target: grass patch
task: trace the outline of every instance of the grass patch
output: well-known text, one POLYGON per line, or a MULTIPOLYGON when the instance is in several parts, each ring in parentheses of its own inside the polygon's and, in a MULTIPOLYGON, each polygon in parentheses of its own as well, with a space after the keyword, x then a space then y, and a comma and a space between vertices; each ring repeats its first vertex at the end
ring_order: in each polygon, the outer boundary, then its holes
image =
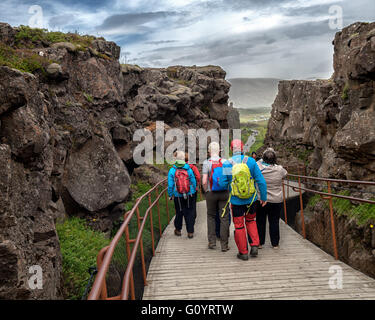
POLYGON ((346 83, 343 89, 342 95, 341 96, 342 100, 347 100, 349 97, 348 93, 350 88, 349 85, 349 83, 346 83))
POLYGON ((90 95, 86 93, 83 93, 84 96, 89 103, 93 103, 94 101, 93 97, 90 95))
POLYGON ((16 46, 19 47, 33 48, 41 44, 52 45, 50 44, 61 42, 69 42, 81 47, 84 48, 91 47, 92 41, 96 39, 94 36, 84 35, 82 36, 76 33, 68 33, 49 31, 46 29, 32 28, 28 26, 21 25, 18 29, 18 31, 15 37, 16 41, 15 42, 16 46))
POLYGON ((270 117, 271 109, 269 108, 255 108, 249 109, 237 108, 238 112, 239 110, 241 124, 251 123, 257 121, 261 121, 268 120, 270 117))
POLYGON ((187 87, 192 84, 192 81, 190 81, 181 79, 176 82, 181 85, 182 85, 187 87))
POLYGON ((89 267, 96 266, 96 258, 99 251, 104 247, 108 245, 110 241, 102 233, 94 231, 87 227, 85 221, 76 217, 72 217, 64 222, 63 224, 57 224, 57 230, 60 241, 61 250, 63 261, 64 290, 67 299, 81 299, 90 276, 88 272, 89 267))
POLYGON ((250 150, 250 154, 253 152, 255 152, 264 145, 264 143, 265 137, 267 132, 268 120, 263 120, 265 121, 251 122, 253 123, 242 124, 241 127, 242 132, 241 137, 244 144, 245 144, 252 133, 252 130, 257 130, 258 132, 255 143, 251 146, 250 150))
POLYGON ((18 50, 12 48, 0 42, 0 66, 5 66, 19 70, 23 72, 36 73, 34 72, 40 71, 45 75, 45 70, 48 65, 53 62, 45 58, 40 56, 34 52, 30 50, 26 49, 18 50))
MULTIPOLYGON (((350 200, 339 198, 333 197, 332 202, 333 208, 337 215, 344 215, 350 218, 354 218, 358 225, 361 226, 372 220, 375 220, 375 205, 365 203, 357 204, 353 204, 350 200)), ((313 209, 317 203, 323 201, 325 209, 329 209, 329 202, 326 200, 322 200, 318 194, 315 194, 309 201, 307 205, 308 208, 313 209)), ((338 195, 348 196, 352 195, 349 190, 337 192, 338 195)), ((327 192, 327 190, 323 190, 323 192, 327 192)))

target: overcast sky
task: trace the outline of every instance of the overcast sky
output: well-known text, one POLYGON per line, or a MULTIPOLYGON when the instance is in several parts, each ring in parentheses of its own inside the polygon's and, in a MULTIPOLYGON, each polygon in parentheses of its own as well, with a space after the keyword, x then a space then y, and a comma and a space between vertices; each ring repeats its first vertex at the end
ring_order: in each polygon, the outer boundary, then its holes
POLYGON ((138 64, 145 67, 163 67, 171 65, 203 65, 212 64, 222 66, 228 73, 227 78, 244 77, 270 77, 284 79, 328 78, 332 75, 333 36, 339 30, 330 28, 329 20, 333 14, 329 10, 331 6, 337 5, 342 8, 344 27, 356 21, 375 21, 375 0, 205 0, 39 0, 0 0, 0 21, 9 23, 14 26, 33 23, 51 30, 74 31, 101 36, 118 43, 122 48, 123 60, 126 55, 127 62, 138 64), (39 5, 43 11, 43 19, 34 19, 39 16, 29 8, 33 5, 39 5))

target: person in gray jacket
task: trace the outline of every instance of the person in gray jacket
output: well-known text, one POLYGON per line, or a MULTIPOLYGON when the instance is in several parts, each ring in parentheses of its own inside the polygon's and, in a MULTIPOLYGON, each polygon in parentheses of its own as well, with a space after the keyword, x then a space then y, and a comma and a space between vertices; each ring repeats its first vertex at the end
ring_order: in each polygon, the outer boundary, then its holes
POLYGON ((274 249, 278 249, 280 240, 279 223, 280 215, 282 208, 283 197, 282 192, 282 181, 287 175, 287 171, 280 165, 276 164, 277 159, 275 151, 271 148, 267 148, 263 154, 262 159, 257 162, 258 166, 262 173, 267 183, 267 204, 263 207, 259 204, 256 217, 257 226, 259 235, 260 245, 258 248, 262 248, 265 242, 266 228, 266 220, 268 215, 269 229, 271 243, 274 249))

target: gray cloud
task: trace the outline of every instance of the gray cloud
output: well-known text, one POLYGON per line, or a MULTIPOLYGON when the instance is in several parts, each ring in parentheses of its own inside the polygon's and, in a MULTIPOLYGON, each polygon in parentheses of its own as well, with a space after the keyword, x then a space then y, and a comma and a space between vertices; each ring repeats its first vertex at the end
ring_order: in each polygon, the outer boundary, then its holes
POLYGON ((161 40, 159 41, 147 41, 146 44, 153 45, 157 45, 164 44, 175 43, 179 41, 177 40, 161 40))
POLYGON ((133 13, 129 13, 113 15, 105 19, 103 23, 98 27, 98 30, 105 31, 115 28, 127 26, 125 27, 139 27, 146 23, 175 16, 181 15, 181 13, 164 11, 160 11, 158 12, 153 12, 133 13))
POLYGON ((75 16, 71 14, 63 14, 65 15, 60 15, 51 17, 48 22, 49 24, 52 28, 59 27, 66 27, 67 23, 70 23, 74 21, 75 20, 75 16))

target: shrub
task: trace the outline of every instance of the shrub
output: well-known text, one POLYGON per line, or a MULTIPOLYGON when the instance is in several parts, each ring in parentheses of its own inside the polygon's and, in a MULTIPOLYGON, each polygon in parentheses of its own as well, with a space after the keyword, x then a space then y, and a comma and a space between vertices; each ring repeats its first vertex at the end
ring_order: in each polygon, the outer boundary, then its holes
POLYGON ((85 49, 91 45, 92 41, 96 39, 95 37, 87 35, 82 36, 76 33, 65 33, 61 32, 49 31, 46 29, 33 28, 26 26, 21 25, 18 29, 18 31, 15 37, 16 41, 16 47, 22 47, 33 48, 37 44, 41 43, 50 45, 51 44, 61 42, 70 42, 85 49))
POLYGON ((33 73, 39 70, 43 73, 45 73, 45 68, 52 62, 45 58, 40 56, 28 49, 16 50, 0 42, 0 66, 6 66, 25 72, 33 73))
POLYGON ((86 93, 83 93, 84 96, 89 103, 93 103, 94 100, 92 96, 86 93))
POLYGON ((72 217, 64 222, 63 224, 57 224, 57 231, 59 236, 62 256, 63 260, 63 271, 65 298, 70 299, 81 299, 90 276, 88 272, 89 267, 96 266, 96 259, 97 255, 101 249, 109 244, 110 240, 105 238, 104 234, 94 231, 87 227, 85 221, 76 217, 72 217))
MULTIPOLYGON (((334 210, 336 214, 346 216, 350 218, 354 218, 357 224, 360 226, 364 225, 368 222, 375 219, 375 205, 369 204, 368 203, 354 204, 349 200, 340 198, 332 197, 332 205, 334 210)), ((326 200, 322 200, 318 194, 316 194, 310 198, 307 207, 313 209, 318 202, 323 201, 324 207, 328 209, 329 207, 329 202, 326 200)), ((352 195, 349 190, 345 190, 337 193, 339 195, 348 196, 352 195)), ((328 192, 326 188, 322 192, 328 192)))
POLYGON ((348 94, 350 87, 349 89, 349 85, 350 84, 346 83, 343 89, 343 91, 341 96, 342 100, 347 100, 349 98, 348 94))

